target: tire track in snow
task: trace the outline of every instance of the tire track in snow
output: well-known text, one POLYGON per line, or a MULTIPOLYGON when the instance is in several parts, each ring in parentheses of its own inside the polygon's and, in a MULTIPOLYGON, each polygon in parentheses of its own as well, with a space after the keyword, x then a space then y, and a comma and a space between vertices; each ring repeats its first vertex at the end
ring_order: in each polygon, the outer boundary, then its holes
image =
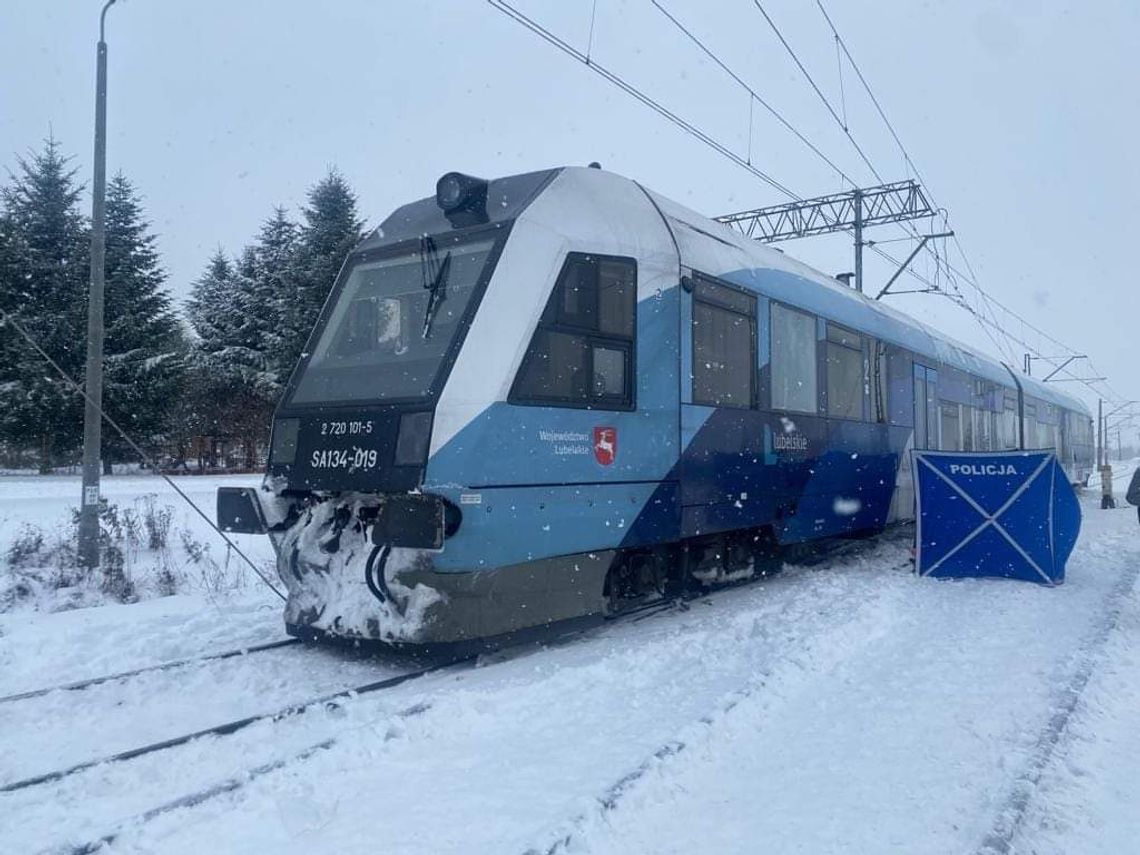
POLYGON ((1027 766, 1010 791, 993 825, 977 850, 977 855, 1009 855, 1014 851, 1013 842, 1020 832, 1041 779, 1057 750, 1082 697, 1083 693, 1102 658, 1105 647, 1119 623, 1126 601, 1133 592, 1140 573, 1140 561, 1126 568, 1105 601, 1107 616, 1081 647, 1081 657, 1078 667, 1061 693, 1051 716, 1035 743, 1027 766))

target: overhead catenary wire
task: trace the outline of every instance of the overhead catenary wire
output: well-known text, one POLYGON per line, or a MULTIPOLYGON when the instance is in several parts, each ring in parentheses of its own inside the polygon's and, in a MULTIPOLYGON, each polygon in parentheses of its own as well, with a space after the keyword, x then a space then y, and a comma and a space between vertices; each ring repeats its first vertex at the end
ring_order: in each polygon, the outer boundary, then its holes
MULTIPOLYGON (((967 311, 981 323, 984 333, 1005 356, 1016 363, 1016 355, 1008 345, 1004 347, 989 328, 1011 338, 1007 328, 998 321, 992 305, 998 305, 1004 312, 1031 327, 1039 334, 1043 332, 987 293, 981 286, 958 235, 954 233, 953 241, 969 273, 955 269, 948 258, 940 258, 930 244, 925 249, 933 255, 938 270, 944 265, 948 273, 952 271, 975 290, 982 302, 983 309, 970 305, 953 277, 948 276, 947 282, 956 295, 954 302, 967 311)), ((881 175, 855 139, 845 119, 841 118, 815 81, 803 62, 759 0, 752 0, 755 5, 834 120, 842 129, 861 158, 878 180, 882 181, 881 175)), ((926 186, 925 179, 904 146, 869 84, 820 0, 815 0, 829 26, 837 45, 847 57, 909 167, 922 185, 926 186)), ((899 225, 912 236, 917 237, 917 231, 911 223, 899 225)), ((944 289, 928 281, 934 293, 945 293, 944 289)), ((1048 336, 1055 343, 1073 353, 1077 351, 1048 336)), ((1018 342, 1032 351, 1037 349, 1023 341, 1018 342)), ((940 207, 932 192, 930 198, 935 207, 940 207)), ((1092 391, 1100 393, 1092 386, 1087 384, 1092 391)))
POLYGON ((653 6, 707 56, 770 113, 775 119, 821 159, 841 177, 853 186, 857 186, 855 180, 833 161, 792 124, 766 99, 745 81, 683 23, 657 0, 650 0, 653 6))
POLYGON ((816 0, 817 5, 831 29, 838 48, 842 49, 843 53, 847 58, 880 116, 918 181, 925 186, 926 183, 887 117, 878 100, 873 93, 869 84, 856 62, 820 0, 816 0))
MULTIPOLYGON (((830 101, 825 95, 783 33, 759 0, 753 0, 753 4, 759 11, 780 42, 808 82, 813 90, 825 106, 835 122, 842 130, 857 153, 879 183, 885 183, 882 175, 856 140, 845 117, 841 118, 830 101)), ((915 238, 919 237, 918 231, 912 223, 898 223, 899 227, 915 238)), ((839 39, 838 32, 832 27, 833 34, 838 44, 839 39)), ((941 260, 935 255, 936 265, 941 265, 941 260)), ((927 251, 933 253, 933 248, 927 244, 927 251)), ((936 202, 931 195, 931 201, 938 207, 936 202)), ((920 177, 918 171, 914 169, 916 177, 920 177)), ((956 288, 956 284, 951 281, 951 287, 956 288)), ((864 86, 868 85, 863 78, 864 86)), ((939 290, 935 285, 935 290, 939 290)))
POLYGON ((840 95, 840 101, 842 109, 844 127, 846 127, 848 121, 845 89, 844 84, 842 60, 838 35, 835 40, 837 69, 837 73, 840 95))
MULTIPOLYGON (((857 186, 856 182, 780 114, 686 26, 682 23, 657 0, 651 0, 651 4, 735 81, 772 112, 781 123, 852 186, 857 186)), ((882 183, 882 176, 856 141, 845 118, 841 119, 778 27, 758 0, 753 1, 836 122, 842 129, 855 149, 876 178, 882 183)), ((1016 361, 1015 355, 994 336, 990 329, 983 325, 983 332, 1006 358, 1016 361)), ((980 319, 982 315, 969 305, 952 279, 947 278, 956 293, 958 305, 968 309, 973 316, 980 319)), ((918 237, 917 229, 911 224, 901 224, 911 240, 918 237)), ((877 254, 898 266, 899 262, 880 250, 873 250, 877 254)), ((933 291, 942 291, 937 284, 926 281, 933 291)), ((751 117, 750 113, 749 157, 751 153, 751 117)), ((941 266, 942 260, 936 255, 936 264, 941 266)), ((915 271, 908 268, 907 272, 914 277, 915 271)), ((838 51, 839 33, 835 33, 838 51)))
POLYGON ((880 184, 886 183, 876 168, 852 134, 846 123, 838 114, 806 68, 779 28, 759 0, 753 0, 754 5, 765 19, 779 40, 836 122, 844 132, 858 155, 880 184))
MULTIPOLYGON (((504 0, 487 0, 490 5, 578 61, 717 152, 758 177, 790 199, 802 202, 803 197, 753 165, 750 156, 742 157, 689 121, 683 118, 611 70, 600 65, 551 31, 504 0)), ((929 279, 908 266, 907 275, 926 285, 931 292, 945 296, 976 319, 987 337, 1005 357, 1016 363, 1016 354, 994 336, 995 332, 1032 351, 1038 348, 1015 336, 997 318, 991 304, 995 304, 1008 314, 1029 326, 1040 335, 1044 333, 987 294, 977 282, 968 258, 955 236, 956 247, 970 273, 966 274, 951 265, 948 259, 938 258, 937 262, 946 270, 949 290, 937 286, 929 279), (972 305, 957 284, 959 278, 971 286, 981 302, 981 307, 972 305)), ((768 102, 689 31, 689 38, 740 85, 765 106, 768 102)), ((775 31, 835 120, 842 128, 844 123, 772 21, 775 31)), ((846 173, 784 118, 782 123, 842 177, 846 173)), ((879 178, 879 173, 848 129, 844 128, 845 133, 872 173, 879 178)), ((650 2, 684 32, 684 27, 655 0, 650 2)), ((871 246, 874 252, 897 266, 899 262, 877 246, 871 246)), ((1076 352, 1051 336, 1043 335, 1067 351, 1076 352)), ((752 0, 767 19, 771 20, 757 0, 752 0)), ((1076 380, 1080 379, 1067 370, 1063 371, 1076 380)), ((1103 393, 1086 383, 1097 394, 1103 393)), ((840 41, 846 55, 846 44, 840 41)), ((915 174, 921 179, 919 171, 914 169, 915 174)))
MULTIPOLYGON (((924 176, 903 144, 899 135, 887 117, 885 112, 864 74, 858 65, 823 4, 821 0, 816 0, 816 4, 831 30, 836 43, 851 64, 852 68, 900 151, 909 169, 926 189, 934 206, 940 207, 924 176)), ((969 273, 968 277, 959 271, 954 271, 973 286, 983 300, 988 303, 994 300, 978 285, 977 277, 959 237, 955 232, 952 239, 969 273)), ((948 257, 944 262, 948 270, 954 270, 948 257)), ((991 341, 998 342, 991 337, 991 341)))
POLYGON ((802 198, 768 174, 758 168, 692 123, 675 113, 620 76, 600 64, 504 0, 487 0, 490 5, 514 20, 596 73, 675 125, 762 180, 774 189, 791 199, 798 200, 802 198))
POLYGON ((264 584, 283 600, 288 599, 269 579, 264 573, 170 477, 160 470, 155 460, 135 442, 119 424, 97 403, 89 396, 85 388, 72 378, 51 355, 46 352, 10 312, 0 309, 0 326, 9 326, 48 364, 67 386, 80 395, 87 404, 91 405, 108 424, 154 473, 160 476, 221 538, 227 546, 247 564, 264 584))
MULTIPOLYGON (((802 133, 789 122, 737 73, 658 0, 649 0, 654 7, 739 85, 764 106, 790 131, 814 153, 853 186, 857 186, 855 180, 848 175, 802 133)), ((983 332, 999 352, 1016 363, 1016 357, 1011 348, 994 335, 994 330, 1005 333, 1001 326, 984 318, 984 314, 971 306, 949 276, 948 281, 955 294, 949 294, 937 285, 908 268, 908 273, 928 286, 933 292, 942 293, 978 320, 983 332)), ((845 119, 841 119, 775 23, 760 3, 753 1, 836 121, 876 178, 882 181, 881 175, 856 141, 845 119)), ((897 267, 901 263, 885 252, 872 246, 874 252, 897 267)), ((902 226, 908 233, 905 239, 912 240, 917 236, 917 230, 910 224, 902 226)), ((838 50, 840 41, 838 33, 834 32, 838 50)), ((936 263, 940 266, 945 262, 936 256, 936 263)))
MULTIPOLYGON (((816 0, 816 4, 831 31, 835 41, 846 57, 871 102, 902 155, 905 163, 929 194, 933 206, 939 207, 931 188, 888 117, 882 105, 821 0, 816 0)), ((946 268, 956 274, 968 285, 975 290, 984 305, 988 307, 994 326, 1005 334, 1009 333, 997 319, 993 305, 1044 338, 1073 354, 1078 352, 1040 329, 992 296, 981 287, 979 279, 959 236, 955 233, 952 239, 967 272, 956 269, 948 257, 944 261, 946 268)), ((1115 399, 1119 397, 1109 384, 1102 382, 1103 387, 1109 391, 1109 397, 1115 399)), ((1096 394, 1103 393, 1092 384, 1085 382, 1086 386, 1096 394)), ((1018 342, 1031 350, 1038 350, 1024 342, 1018 342)), ((1074 373, 1064 371, 1074 379, 1078 379, 1074 373)))

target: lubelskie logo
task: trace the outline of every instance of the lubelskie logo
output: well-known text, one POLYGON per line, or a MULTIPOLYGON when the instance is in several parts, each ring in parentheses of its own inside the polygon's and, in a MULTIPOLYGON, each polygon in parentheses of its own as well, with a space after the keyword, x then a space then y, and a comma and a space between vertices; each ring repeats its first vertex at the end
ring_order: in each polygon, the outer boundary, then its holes
POLYGON ((772 446, 774 451, 808 451, 808 440, 803 434, 796 432, 783 434, 777 433, 773 434, 772 446))
POLYGON ((615 427, 607 426, 595 426, 593 430, 593 440, 594 454, 598 463, 604 466, 611 465, 616 458, 617 448, 617 431, 615 427))

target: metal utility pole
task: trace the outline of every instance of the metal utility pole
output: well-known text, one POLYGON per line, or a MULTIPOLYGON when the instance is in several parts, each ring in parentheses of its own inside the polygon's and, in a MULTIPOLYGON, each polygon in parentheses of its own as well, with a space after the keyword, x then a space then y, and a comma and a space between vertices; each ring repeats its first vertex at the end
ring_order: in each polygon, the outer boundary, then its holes
POLYGON ((1097 465, 1098 471, 1103 464, 1103 444, 1102 440, 1103 422, 1104 417, 1103 412, 1103 399, 1098 398, 1097 438, 1097 465))
MULTIPOLYGON (((1113 496, 1112 469, 1110 462, 1111 452, 1109 445, 1111 441, 1109 430, 1108 419, 1113 415, 1130 406, 1134 405, 1138 401, 1126 401, 1108 413, 1104 412, 1103 399, 1098 399, 1097 454, 1098 468, 1101 476, 1102 492, 1101 508, 1106 509, 1115 508, 1115 501, 1113 496)), ((1119 453, 1119 424, 1118 427, 1118 455, 1119 453)))
POLYGON ((93 569, 99 567, 99 514, 101 459, 101 411, 103 374, 105 242, 107 47, 105 41, 105 17, 109 7, 117 0, 107 0, 101 11, 99 38, 97 49, 92 229, 85 389, 84 438, 82 469, 82 489, 79 534, 79 558, 84 566, 93 569))
POLYGON ((864 244, 863 237, 863 191, 856 188, 853 192, 854 222, 853 224, 854 234, 855 264, 855 288, 858 293, 863 293, 863 248, 864 244))

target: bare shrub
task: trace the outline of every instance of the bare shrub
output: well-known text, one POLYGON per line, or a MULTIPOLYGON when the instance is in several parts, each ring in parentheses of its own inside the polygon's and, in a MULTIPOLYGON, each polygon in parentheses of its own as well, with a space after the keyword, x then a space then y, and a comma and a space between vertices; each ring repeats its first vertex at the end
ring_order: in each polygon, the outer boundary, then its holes
POLYGON ((173 518, 173 508, 168 505, 158 506, 154 494, 142 497, 143 509, 142 514, 143 525, 147 535, 147 548, 153 551, 161 551, 167 549, 173 518))
POLYGON ((43 530, 38 527, 28 523, 24 523, 16 537, 10 545, 6 553, 6 560, 10 567, 15 568, 27 567, 38 559, 42 558, 45 547, 45 536, 43 530))
POLYGON ((84 565, 78 554, 79 511, 73 508, 69 522, 50 530, 33 524, 24 524, 0 552, 0 612, 23 607, 58 609, 97 604, 103 598, 129 604, 145 597, 174 595, 189 586, 213 593, 245 589, 247 580, 242 565, 231 566, 229 550, 224 561, 216 560, 208 545, 195 537, 193 530, 175 522, 175 509, 152 494, 139 497, 127 508, 105 501, 99 508, 99 571, 94 573, 84 565))

